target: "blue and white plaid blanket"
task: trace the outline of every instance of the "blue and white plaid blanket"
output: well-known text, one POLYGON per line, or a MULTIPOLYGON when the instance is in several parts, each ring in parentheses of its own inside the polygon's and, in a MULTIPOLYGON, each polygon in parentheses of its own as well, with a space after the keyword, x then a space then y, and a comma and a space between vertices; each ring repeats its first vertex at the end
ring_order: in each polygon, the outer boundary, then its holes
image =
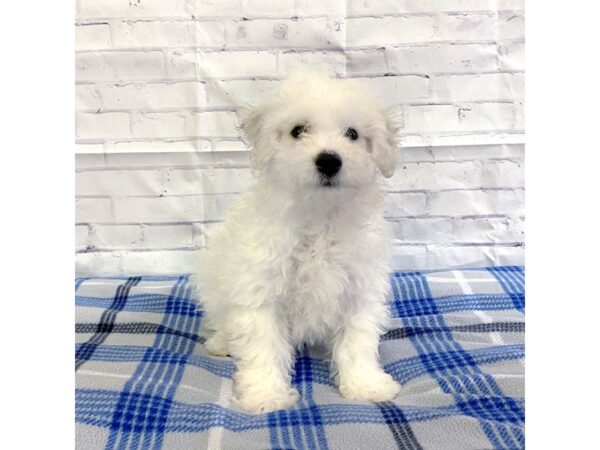
POLYGON ((524 447, 524 276, 522 267, 498 267, 474 270, 393 273, 391 280, 393 288, 390 300, 393 319, 391 329, 381 338, 381 358, 386 370, 404 385, 400 395, 392 402, 374 404, 355 402, 342 398, 330 380, 328 365, 318 347, 298 350, 293 380, 301 395, 300 404, 290 409, 253 417, 231 407, 233 361, 229 358, 209 356, 203 346, 202 312, 198 307, 187 276, 139 276, 116 278, 77 278, 76 285, 76 441, 78 449, 159 449, 413 449, 520 449, 524 447))

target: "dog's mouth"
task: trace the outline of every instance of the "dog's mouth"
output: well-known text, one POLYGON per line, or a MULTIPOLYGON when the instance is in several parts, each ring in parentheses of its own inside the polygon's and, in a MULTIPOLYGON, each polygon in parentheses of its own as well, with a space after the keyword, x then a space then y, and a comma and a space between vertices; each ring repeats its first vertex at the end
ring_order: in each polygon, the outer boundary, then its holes
POLYGON ((334 188, 339 186, 339 182, 336 177, 332 178, 327 177, 323 176, 319 176, 319 184, 321 187, 330 188, 334 188))

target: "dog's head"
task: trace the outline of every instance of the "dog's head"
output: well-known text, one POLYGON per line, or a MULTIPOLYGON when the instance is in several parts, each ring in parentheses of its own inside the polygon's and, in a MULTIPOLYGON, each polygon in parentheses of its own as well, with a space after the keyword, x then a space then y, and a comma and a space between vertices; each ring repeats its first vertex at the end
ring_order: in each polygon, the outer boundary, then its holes
POLYGON ((252 149, 252 161, 255 169, 286 184, 297 188, 328 189, 365 186, 375 181, 377 170, 386 178, 393 176, 399 151, 396 136, 397 128, 390 115, 358 81, 350 79, 333 79, 320 74, 300 73, 285 81, 272 97, 257 105, 246 110, 242 115, 241 128, 252 149))

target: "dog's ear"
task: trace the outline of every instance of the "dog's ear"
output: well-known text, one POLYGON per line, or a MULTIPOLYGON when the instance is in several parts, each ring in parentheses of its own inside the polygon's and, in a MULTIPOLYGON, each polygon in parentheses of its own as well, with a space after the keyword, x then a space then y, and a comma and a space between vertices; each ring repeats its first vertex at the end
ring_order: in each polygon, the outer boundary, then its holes
POLYGON ((250 106, 243 109, 240 113, 240 128, 244 137, 251 149, 251 157, 253 169, 262 169, 268 160, 268 155, 265 154, 266 150, 265 145, 260 143, 263 141, 265 116, 268 107, 265 103, 257 105, 250 106))
POLYGON ((368 142, 368 149, 375 164, 384 177, 389 178, 394 174, 400 154, 400 146, 398 140, 398 132, 399 128, 398 121, 391 110, 384 110, 381 114, 382 118, 376 126, 374 135, 368 142))

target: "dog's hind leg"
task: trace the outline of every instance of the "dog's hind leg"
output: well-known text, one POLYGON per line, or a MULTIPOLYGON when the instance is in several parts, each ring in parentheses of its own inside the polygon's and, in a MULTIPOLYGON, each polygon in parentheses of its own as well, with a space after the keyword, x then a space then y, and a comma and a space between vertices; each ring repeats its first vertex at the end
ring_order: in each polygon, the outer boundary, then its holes
POLYGON ((205 346, 209 353, 215 356, 229 356, 228 346, 226 332, 223 330, 217 330, 211 337, 206 340, 205 346))

